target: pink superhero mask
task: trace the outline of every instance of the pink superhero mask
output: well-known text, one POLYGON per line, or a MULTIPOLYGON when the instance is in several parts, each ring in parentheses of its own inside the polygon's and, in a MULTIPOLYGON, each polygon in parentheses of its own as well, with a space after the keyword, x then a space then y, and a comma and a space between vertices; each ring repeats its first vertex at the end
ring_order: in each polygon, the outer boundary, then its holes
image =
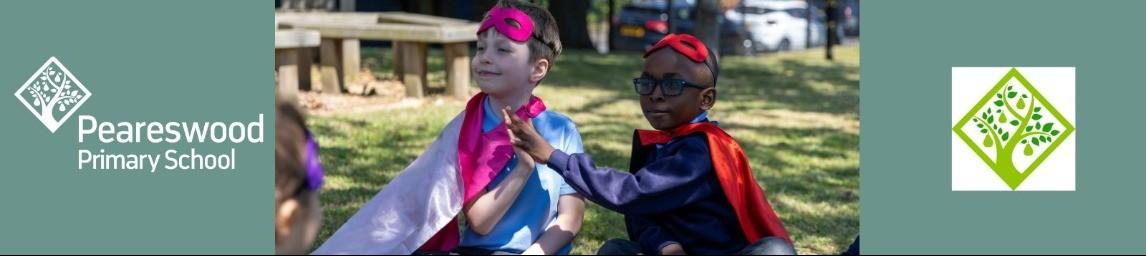
POLYGON ((480 34, 493 27, 501 34, 514 41, 519 42, 526 42, 533 34, 533 26, 532 19, 523 12, 517 9, 508 7, 495 7, 489 11, 489 15, 487 19, 483 21, 477 33, 480 34), (520 26, 515 26, 510 22, 512 20, 520 26))

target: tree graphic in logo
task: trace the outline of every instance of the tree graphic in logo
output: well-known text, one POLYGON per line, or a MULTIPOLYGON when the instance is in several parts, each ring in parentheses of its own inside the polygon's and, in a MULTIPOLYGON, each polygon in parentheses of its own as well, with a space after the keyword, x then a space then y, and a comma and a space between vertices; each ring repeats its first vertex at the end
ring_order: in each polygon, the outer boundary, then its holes
POLYGON ((1062 142, 1073 132, 1074 128, 1029 81, 1020 74, 1017 69, 1013 68, 953 127, 954 132, 1013 190, 1017 189, 1054 150, 1062 142))
POLYGON ((55 57, 51 57, 16 92, 15 96, 53 133, 92 95, 88 90, 55 57))

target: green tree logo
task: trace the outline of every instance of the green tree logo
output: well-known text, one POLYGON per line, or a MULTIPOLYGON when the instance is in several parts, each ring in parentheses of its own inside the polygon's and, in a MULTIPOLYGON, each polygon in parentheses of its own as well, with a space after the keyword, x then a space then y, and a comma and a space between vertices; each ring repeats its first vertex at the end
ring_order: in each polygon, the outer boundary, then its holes
POLYGON ((1009 72, 971 109, 954 125, 953 130, 1012 190, 1017 189, 1038 167, 1074 130, 1070 121, 1063 117, 1045 97, 1015 68, 1011 68, 1009 72))

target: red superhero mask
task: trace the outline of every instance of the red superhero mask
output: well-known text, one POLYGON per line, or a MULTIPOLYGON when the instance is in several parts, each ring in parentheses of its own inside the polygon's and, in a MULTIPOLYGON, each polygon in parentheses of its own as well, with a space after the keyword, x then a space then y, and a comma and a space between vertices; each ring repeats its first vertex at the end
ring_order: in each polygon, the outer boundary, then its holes
POLYGON ((659 41, 643 55, 646 58, 654 52, 666 47, 671 47, 673 50, 682 55, 697 63, 702 63, 707 60, 709 53, 707 48, 702 41, 691 35, 687 34, 668 34, 659 41))
POLYGON ((712 75, 714 86, 717 79, 717 74, 713 67, 709 65, 713 65, 707 61, 710 53, 707 47, 702 41, 691 35, 687 34, 668 34, 659 41, 642 56, 646 58, 653 53, 668 46, 679 54, 687 58, 696 63, 703 63, 709 70, 712 75))

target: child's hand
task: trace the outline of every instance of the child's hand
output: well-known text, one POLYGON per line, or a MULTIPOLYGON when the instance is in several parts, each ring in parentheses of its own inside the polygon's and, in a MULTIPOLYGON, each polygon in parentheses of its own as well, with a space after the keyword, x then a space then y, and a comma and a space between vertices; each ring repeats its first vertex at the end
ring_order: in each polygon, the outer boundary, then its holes
POLYGON ((687 254, 684 251, 683 247, 678 243, 674 243, 666 246, 662 248, 661 253, 661 255, 683 255, 687 254))
POLYGON ((554 150, 552 146, 544 140, 530 122, 524 121, 519 118, 515 115, 511 115, 511 110, 508 106, 502 110, 503 118, 506 122, 506 126, 509 131, 510 139, 515 148, 515 151, 523 151, 533 158, 537 162, 544 164, 547 162, 549 157, 554 150))

